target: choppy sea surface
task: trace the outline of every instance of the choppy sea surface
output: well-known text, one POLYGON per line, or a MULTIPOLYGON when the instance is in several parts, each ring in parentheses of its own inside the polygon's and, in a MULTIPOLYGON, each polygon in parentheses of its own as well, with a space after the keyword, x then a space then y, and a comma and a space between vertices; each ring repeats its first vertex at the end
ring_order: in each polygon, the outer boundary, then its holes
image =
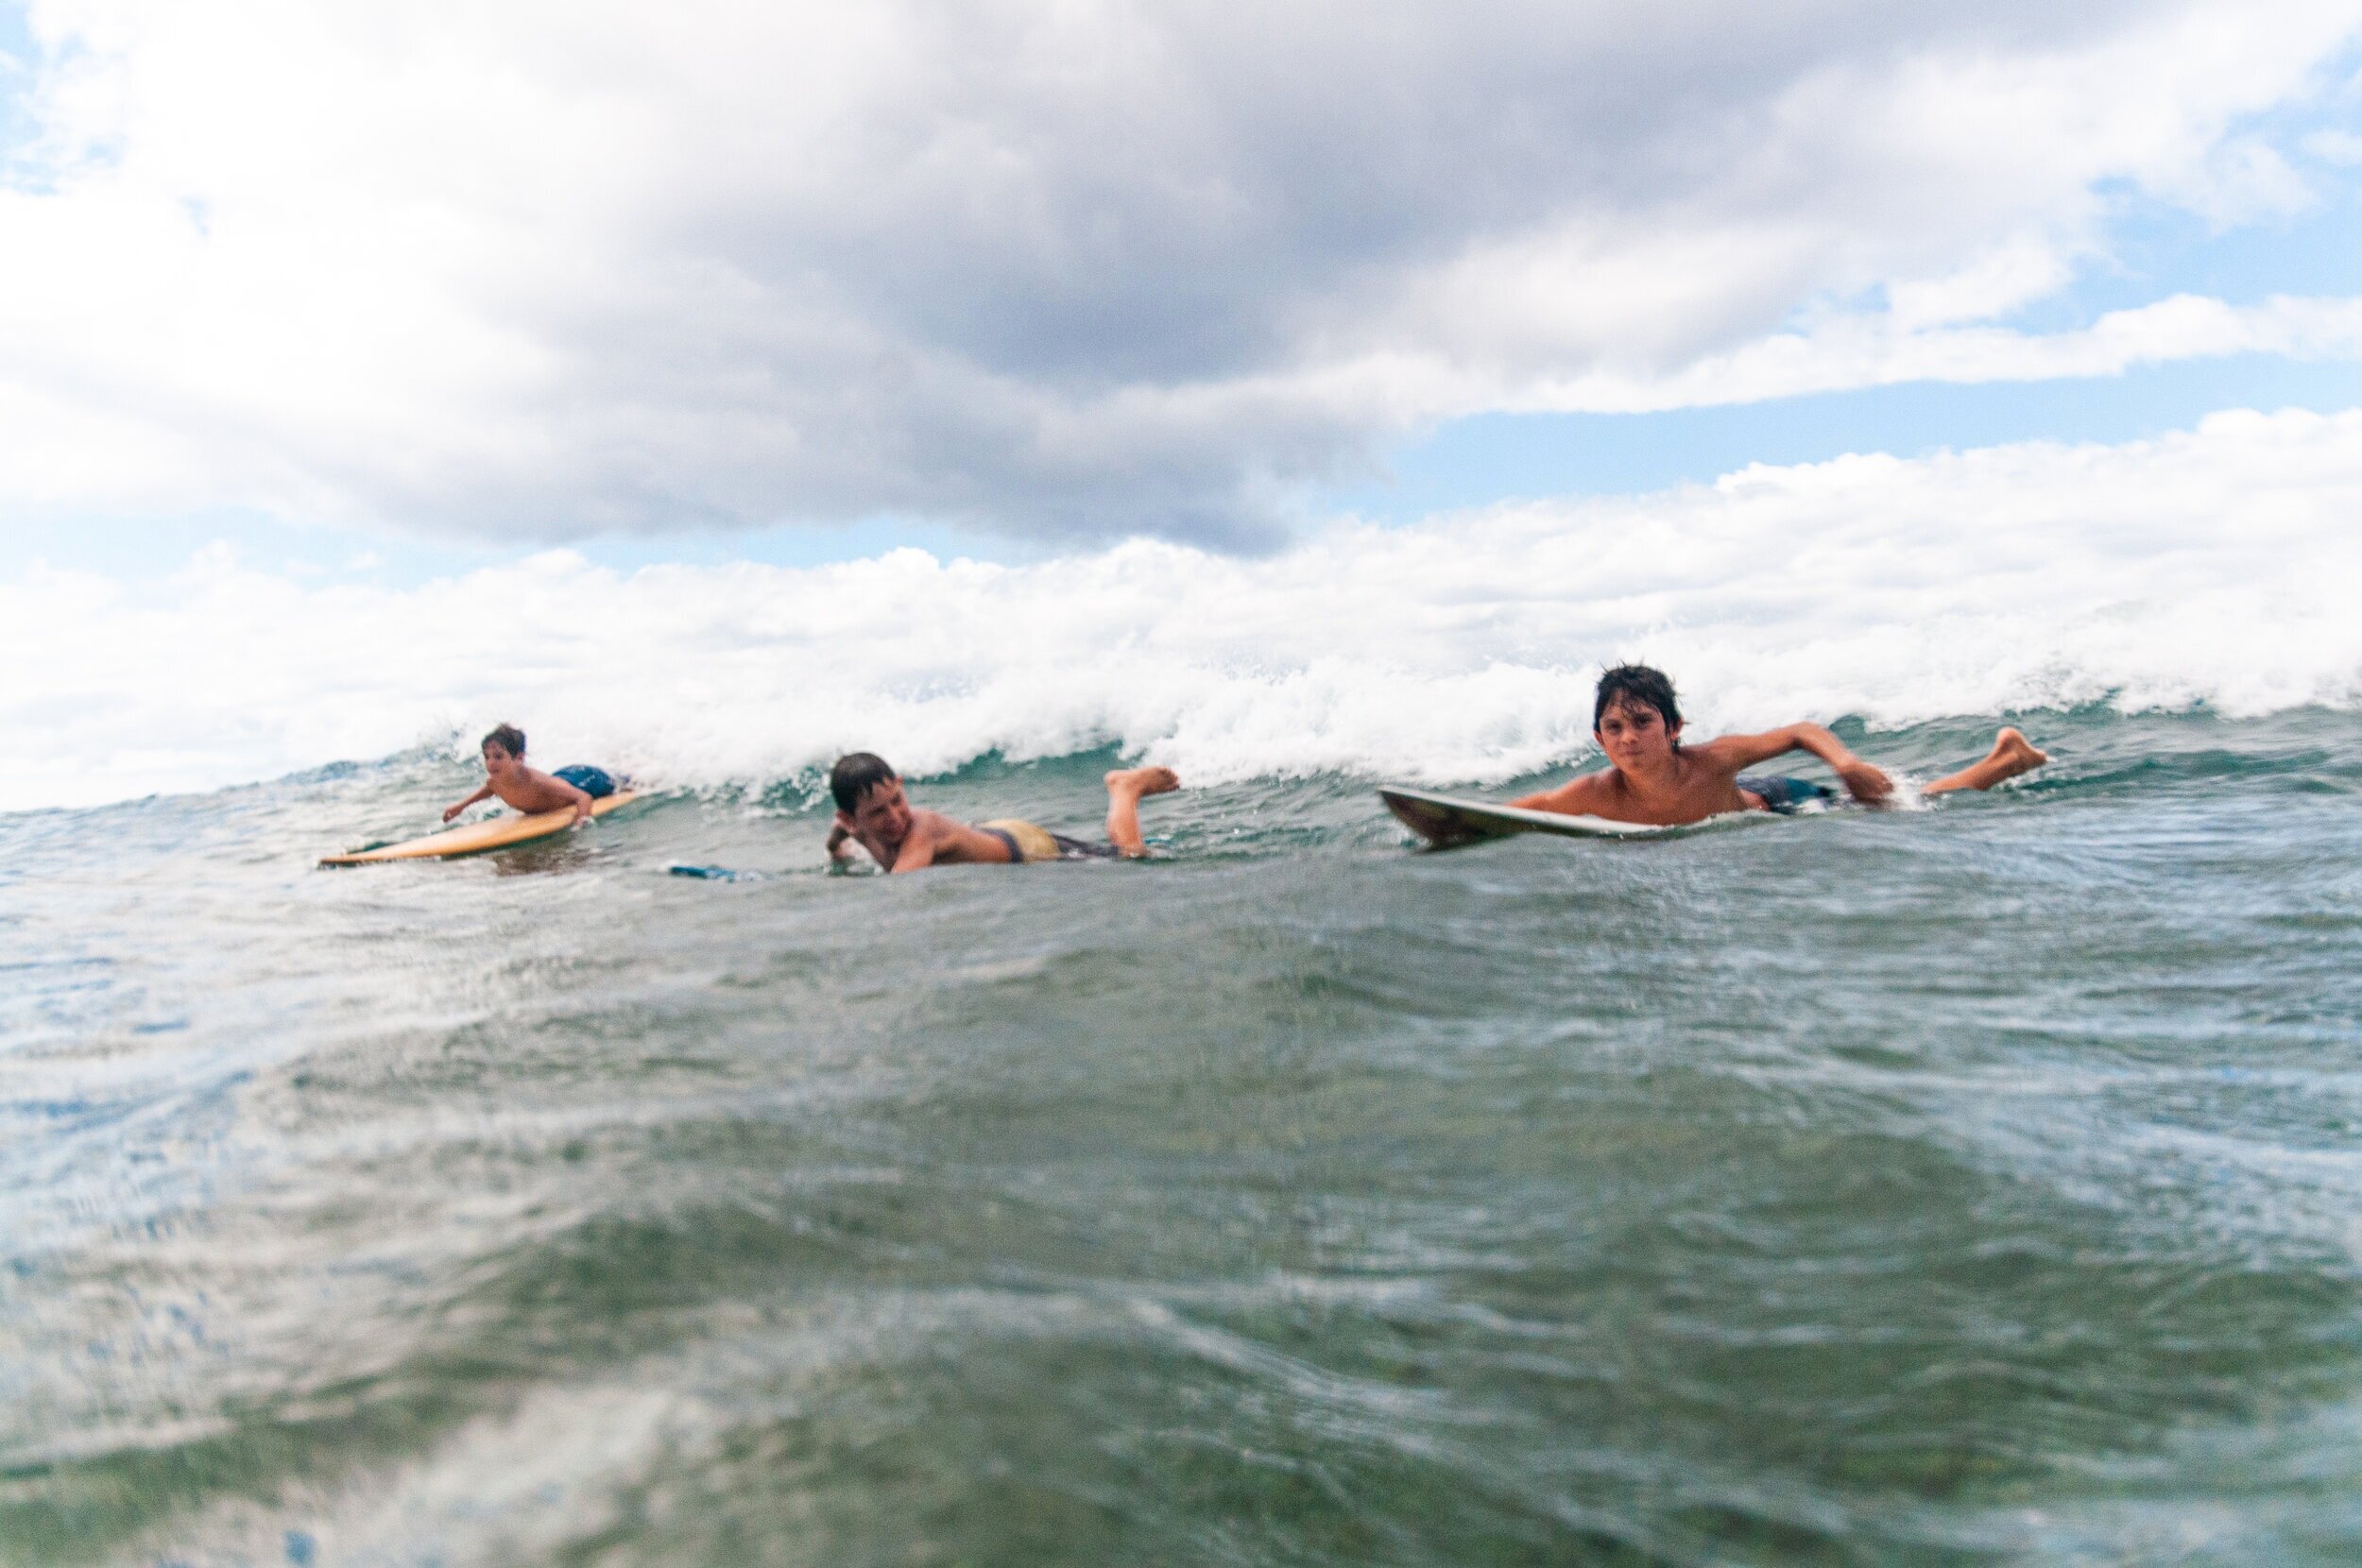
MULTIPOLYGON (((903 878, 827 876, 806 783, 659 793, 564 840, 459 862, 316 870, 319 853, 424 829, 476 776, 443 750, 203 795, 0 816, 0 1562, 33 1564, 1590 1564, 2353 1563, 2362 1545, 2362 715, 2316 707, 2236 720, 2087 708, 2014 715, 2059 760, 2019 786, 1920 810, 1762 820, 1658 843, 1510 842, 1420 853, 1355 776, 1231 781, 1149 803, 1156 863, 949 869, 903 878), (716 882, 669 875, 682 861, 766 874, 716 882)), ((914 781, 922 804, 1089 829, 1109 752, 914 781)), ((1867 754, 1927 776, 1980 752, 2001 714, 1853 736, 1867 754)))

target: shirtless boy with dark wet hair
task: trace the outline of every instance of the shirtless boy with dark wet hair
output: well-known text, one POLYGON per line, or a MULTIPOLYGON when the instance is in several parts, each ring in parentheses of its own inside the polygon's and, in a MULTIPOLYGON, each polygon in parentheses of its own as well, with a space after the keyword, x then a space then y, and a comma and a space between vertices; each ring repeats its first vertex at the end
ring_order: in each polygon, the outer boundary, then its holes
POLYGON ((592 801, 617 792, 618 782, 603 769, 578 764, 544 773, 524 764, 525 736, 513 724, 502 724, 487 734, 479 744, 487 777, 486 782, 470 795, 443 810, 443 820, 449 822, 471 805, 495 796, 519 812, 528 815, 572 808, 576 818, 569 827, 579 827, 592 819, 592 801))
POLYGON ((881 758, 857 752, 839 758, 830 774, 830 792, 838 809, 826 845, 832 860, 842 865, 852 861, 852 844, 860 844, 882 869, 898 874, 941 864, 1012 863, 1067 859, 1142 858, 1148 853, 1137 815, 1141 797, 1177 791, 1180 783, 1172 769, 1155 766, 1111 771, 1104 776, 1110 802, 1106 822, 1108 844, 1094 844, 1053 834, 1028 822, 1007 818, 972 827, 908 803, 899 778, 881 758))
MULTIPOLYGON (((1807 751, 1830 767, 1857 801, 1875 805, 1889 797, 1894 786, 1883 772, 1856 756, 1826 727, 1806 722, 1754 735, 1726 736, 1690 747, 1682 743, 1683 723, 1671 682, 1648 665, 1621 665, 1601 675, 1595 697, 1595 737, 1610 765, 1554 789, 1511 802, 1515 808, 1662 826, 1684 825, 1739 810, 1786 810, 1827 792, 1801 780, 1743 775, 1743 770, 1792 751, 1807 751)), ((1962 790, 1986 790, 2042 765, 2049 759, 2014 728, 2003 727, 1985 758, 1921 789, 1924 797, 1962 790)))

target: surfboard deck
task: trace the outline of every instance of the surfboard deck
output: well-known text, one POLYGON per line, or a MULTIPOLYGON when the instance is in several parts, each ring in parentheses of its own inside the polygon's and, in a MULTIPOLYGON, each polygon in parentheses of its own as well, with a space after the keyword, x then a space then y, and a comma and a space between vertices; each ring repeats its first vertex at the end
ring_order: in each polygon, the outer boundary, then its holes
POLYGON ((1581 838, 1626 838, 1681 832, 1682 828, 1533 810, 1451 796, 1402 786, 1385 786, 1378 791, 1382 801, 1397 818, 1435 847, 1446 847, 1487 839, 1532 833, 1581 838))
MULTIPOLYGON (((453 858, 523 844, 563 831, 574 817, 572 808, 529 815, 507 813, 478 823, 465 825, 427 836, 366 850, 323 857, 318 863, 323 866, 341 866, 405 860, 453 858)), ((638 792, 623 791, 592 801, 591 814, 598 817, 637 798, 638 792)))

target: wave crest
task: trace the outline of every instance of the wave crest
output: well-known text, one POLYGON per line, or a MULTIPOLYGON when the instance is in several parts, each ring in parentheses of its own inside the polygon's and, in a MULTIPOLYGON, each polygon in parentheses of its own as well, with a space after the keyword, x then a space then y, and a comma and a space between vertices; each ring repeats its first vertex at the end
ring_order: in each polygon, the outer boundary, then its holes
POLYGON ((2362 572, 2362 414, 2220 415, 2182 435, 2113 448, 2030 444, 1909 460, 1877 456, 1736 473, 1718 483, 1624 501, 1508 506, 1394 530, 1340 521, 1276 556, 1241 560, 1150 541, 1020 567, 939 560, 915 550, 815 569, 662 567, 619 575, 561 551, 406 590, 300 583, 214 554, 145 590, 94 577, 39 571, 0 592, 0 745, 11 758, 0 806, 77 803, 258 778, 513 720, 529 730, 537 760, 594 759, 689 787, 789 778, 854 747, 881 751, 911 774, 942 773, 994 751, 1018 761, 1116 745, 1208 781, 1321 772, 1497 781, 1569 757, 1586 744, 1592 678, 1602 662, 1643 657, 1671 671, 1702 732, 1853 714, 1875 725, 2105 701, 2129 709, 2213 706, 2236 715, 2353 701, 2362 690, 2362 622, 2345 600, 2362 572))

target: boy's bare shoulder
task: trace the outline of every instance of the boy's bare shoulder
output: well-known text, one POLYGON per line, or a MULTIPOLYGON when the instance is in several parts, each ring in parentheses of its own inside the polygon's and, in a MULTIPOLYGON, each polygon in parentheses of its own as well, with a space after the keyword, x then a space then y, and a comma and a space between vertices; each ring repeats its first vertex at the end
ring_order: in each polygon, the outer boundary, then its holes
POLYGON ((1579 775, 1570 780, 1555 793, 1570 809, 1600 805, 1615 799, 1620 793, 1621 777, 1612 767, 1579 775))
POLYGON ((1732 735, 1683 746, 1680 754, 1692 764, 1734 777, 1753 762, 1754 745, 1762 739, 1754 736, 1732 735))
POLYGON ((1552 790, 1510 802, 1515 807, 1574 815, 1596 815, 1617 798, 1619 778, 1612 768, 1580 775, 1552 790))
POLYGON ((941 812, 929 809, 913 806, 911 810, 914 833, 924 834, 931 842, 941 843, 959 834, 964 826, 941 812))

